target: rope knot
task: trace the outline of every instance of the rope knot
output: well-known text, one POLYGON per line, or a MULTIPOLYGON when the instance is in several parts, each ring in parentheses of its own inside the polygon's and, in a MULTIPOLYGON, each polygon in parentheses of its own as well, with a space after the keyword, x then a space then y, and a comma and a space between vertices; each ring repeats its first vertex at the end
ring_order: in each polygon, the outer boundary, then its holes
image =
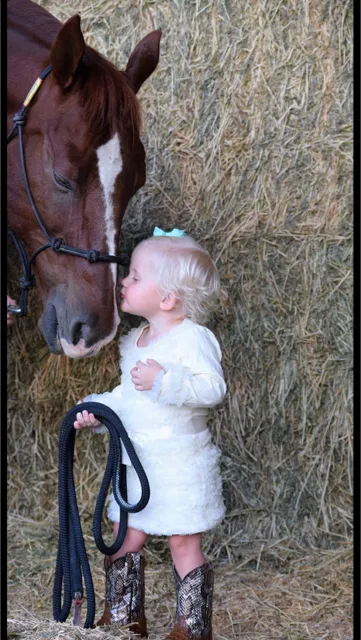
POLYGON ((59 251, 63 243, 63 240, 59 238, 52 238, 51 242, 51 246, 52 250, 56 252, 59 251))
POLYGON ((13 122, 17 125, 24 126, 26 121, 26 118, 27 116, 25 112, 21 113, 20 111, 13 116, 13 122))
POLYGON ((19 281, 21 286, 21 289, 27 289, 34 286, 35 284, 35 278, 32 274, 30 278, 20 277, 19 281))
POLYGON ((89 263, 93 263, 97 262, 99 258, 100 252, 94 249, 92 249, 88 252, 87 257, 89 263))

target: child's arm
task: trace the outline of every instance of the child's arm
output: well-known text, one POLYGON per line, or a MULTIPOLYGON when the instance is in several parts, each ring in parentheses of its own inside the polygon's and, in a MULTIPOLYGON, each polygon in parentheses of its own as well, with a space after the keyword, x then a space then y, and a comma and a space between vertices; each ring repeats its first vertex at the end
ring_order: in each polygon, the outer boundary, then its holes
POLYGON ((207 362, 199 361, 196 366, 189 367, 179 364, 173 364, 165 365, 165 371, 158 373, 155 379, 151 393, 152 399, 163 404, 174 404, 179 407, 183 405, 187 406, 212 407, 222 402, 226 392, 226 387, 221 366, 217 367, 215 362, 211 363, 207 357, 207 362))
MULTIPOLYGON (((122 385, 120 384, 110 392, 106 392, 99 394, 91 394, 85 397, 81 402, 98 402, 107 406, 114 410, 117 415, 119 415, 121 407, 122 385)), ((93 433, 107 433, 107 427, 94 418, 93 414, 89 414, 85 410, 81 413, 77 414, 77 419, 74 423, 74 427, 78 429, 86 427, 90 427, 93 433)))
POLYGON ((136 367, 131 372, 133 382, 137 390, 150 390, 149 396, 153 401, 168 404, 204 407, 212 407, 222 402, 226 391, 226 386, 221 365, 221 353, 219 345, 214 335, 204 327, 200 327, 196 335, 192 333, 186 336, 187 341, 184 345, 184 364, 166 363, 162 365, 152 360, 147 360, 147 367, 142 363, 138 362, 136 367))

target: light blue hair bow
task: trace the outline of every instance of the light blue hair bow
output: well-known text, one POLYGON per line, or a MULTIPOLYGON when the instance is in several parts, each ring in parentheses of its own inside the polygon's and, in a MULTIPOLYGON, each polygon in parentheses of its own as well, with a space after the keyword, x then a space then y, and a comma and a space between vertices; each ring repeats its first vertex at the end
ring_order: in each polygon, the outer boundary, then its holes
POLYGON ((159 228, 160 227, 155 227, 153 232, 153 236, 170 236, 177 237, 184 236, 186 235, 184 231, 176 228, 169 232, 166 232, 159 228))

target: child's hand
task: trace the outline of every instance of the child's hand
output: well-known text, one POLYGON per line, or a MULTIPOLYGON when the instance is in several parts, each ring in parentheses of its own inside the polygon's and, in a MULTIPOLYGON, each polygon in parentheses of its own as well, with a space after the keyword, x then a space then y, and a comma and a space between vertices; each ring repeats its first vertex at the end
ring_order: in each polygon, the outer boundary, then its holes
MULTIPOLYGON (((7 312, 7 325, 8 327, 14 324, 15 317, 13 313, 9 312, 7 312)), ((11 297, 7 296, 7 307, 12 306, 16 306, 16 303, 11 297)))
POLYGON ((94 414, 90 413, 84 409, 83 411, 76 414, 77 419, 74 423, 74 428, 79 430, 86 427, 93 428, 99 427, 102 423, 97 419, 95 418, 94 414))
POLYGON ((156 361, 151 359, 147 359, 146 364, 140 361, 136 361, 136 365, 130 372, 132 381, 134 385, 136 390, 140 391, 144 391, 151 390, 153 386, 154 380, 156 376, 160 371, 164 370, 162 366, 156 361))

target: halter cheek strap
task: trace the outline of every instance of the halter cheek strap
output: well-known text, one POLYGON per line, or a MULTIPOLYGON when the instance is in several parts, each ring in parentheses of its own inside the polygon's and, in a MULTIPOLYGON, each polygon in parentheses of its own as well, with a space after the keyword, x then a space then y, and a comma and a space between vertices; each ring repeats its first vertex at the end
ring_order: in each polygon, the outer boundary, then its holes
POLYGON ((15 114, 13 118, 14 124, 12 128, 7 137, 7 143, 9 143, 15 134, 16 130, 19 125, 22 126, 25 124, 27 115, 27 110, 32 100, 36 94, 44 80, 50 72, 52 67, 50 66, 46 67, 34 83, 27 95, 19 112, 15 114))

